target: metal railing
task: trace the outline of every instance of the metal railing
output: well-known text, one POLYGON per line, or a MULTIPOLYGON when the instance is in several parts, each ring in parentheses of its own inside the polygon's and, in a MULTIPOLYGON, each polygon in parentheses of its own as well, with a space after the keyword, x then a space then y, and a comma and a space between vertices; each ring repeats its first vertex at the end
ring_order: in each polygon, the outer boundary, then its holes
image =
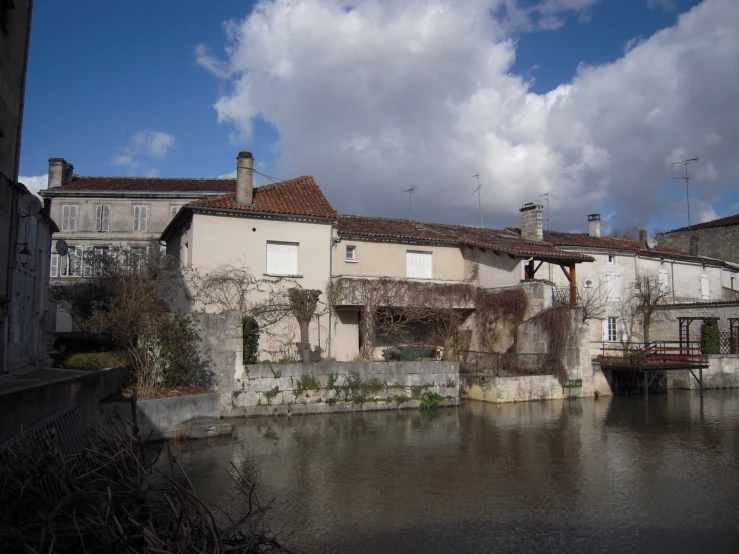
POLYGON ((557 286, 552 288, 553 302, 554 305, 570 305, 570 286, 557 286))
POLYGON ((708 356, 707 349, 699 342, 655 341, 647 344, 639 343, 630 343, 616 344, 602 343, 601 352, 597 359, 601 364, 613 367, 636 368, 647 370, 663 368, 692 367, 708 365, 708 356))
POLYGON ((460 364, 460 372, 471 374, 499 376, 544 375, 552 375, 552 359, 550 355, 545 353, 493 353, 474 351, 458 351, 464 357, 460 364))

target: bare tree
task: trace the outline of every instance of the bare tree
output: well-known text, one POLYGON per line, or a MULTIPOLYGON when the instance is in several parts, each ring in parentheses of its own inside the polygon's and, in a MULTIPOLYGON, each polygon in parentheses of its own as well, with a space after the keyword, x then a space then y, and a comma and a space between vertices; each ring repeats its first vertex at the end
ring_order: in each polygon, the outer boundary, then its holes
POLYGON ((320 290, 303 289, 298 287, 293 287, 288 290, 288 295, 291 311, 298 323, 301 337, 301 358, 304 363, 311 363, 311 349, 309 337, 309 325, 316 312, 319 298, 321 294, 320 290))
POLYGON ((635 241, 638 241, 639 237, 639 229, 636 227, 620 228, 622 227, 613 227, 611 231, 608 236, 613 238, 617 238, 635 241))
POLYGON ((650 326, 653 320, 657 307, 666 303, 669 296, 669 291, 667 287, 660 283, 658 276, 653 273, 642 273, 637 277, 631 302, 634 311, 637 315, 641 316, 643 328, 643 337, 644 343, 650 343, 650 326))
POLYGON ((582 315, 582 322, 584 323, 590 320, 602 318, 605 314, 607 303, 607 295, 605 294, 603 280, 598 276, 594 278, 589 278, 585 280, 585 284, 578 289, 578 305, 581 309, 582 315))

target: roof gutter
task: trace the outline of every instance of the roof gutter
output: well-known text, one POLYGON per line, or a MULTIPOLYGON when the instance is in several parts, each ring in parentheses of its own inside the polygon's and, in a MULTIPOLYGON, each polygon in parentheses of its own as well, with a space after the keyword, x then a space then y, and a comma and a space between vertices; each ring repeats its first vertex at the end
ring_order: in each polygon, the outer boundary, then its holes
POLYGON ((184 199, 191 198, 196 200, 203 197, 218 196, 223 196, 231 193, 224 191, 205 191, 201 192, 185 191, 120 191, 113 190, 107 191, 85 190, 62 190, 46 189, 39 191, 39 195, 43 197, 55 198, 64 197, 135 197, 140 198, 175 197, 179 199, 184 199))

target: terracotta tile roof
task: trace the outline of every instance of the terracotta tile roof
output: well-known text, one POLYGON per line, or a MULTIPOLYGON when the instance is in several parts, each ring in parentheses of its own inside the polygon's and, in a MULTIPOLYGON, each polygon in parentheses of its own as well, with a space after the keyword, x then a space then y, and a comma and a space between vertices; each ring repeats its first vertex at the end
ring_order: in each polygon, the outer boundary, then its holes
MULTIPOLYGON (((664 247, 656 246, 651 249, 642 249, 638 241, 609 237, 591 237, 587 234, 577 233, 569 233, 554 231, 544 231, 545 240, 559 247, 573 247, 585 249, 598 249, 630 252, 644 257, 665 258, 724 266, 724 262, 716 259, 690 255, 684 252, 664 247)), ((518 232, 518 228, 511 231, 518 232)))
POLYGON ((111 177, 79 176, 75 175, 70 183, 60 187, 53 187, 47 190, 54 193, 69 191, 109 191, 132 192, 220 192, 225 193, 235 191, 236 179, 198 178, 167 178, 145 177, 111 177))
POLYGON ((676 232, 688 231, 695 230, 728 226, 739 225, 739 214, 730 216, 703 223, 671 230, 664 233, 665 234, 676 232))
POLYGON ((219 209, 292 215, 329 218, 335 218, 337 214, 325 197, 312 176, 302 176, 297 178, 255 188, 253 194, 253 205, 240 205, 235 202, 235 193, 223 196, 207 198, 189 203, 185 206, 194 209, 219 209))
POLYGON ((515 256, 522 256, 563 261, 585 262, 593 260, 589 255, 558 250, 549 243, 522 240, 518 235, 507 230, 496 230, 395 219, 355 216, 340 216, 338 230, 340 236, 373 239, 407 241, 417 241, 441 244, 473 246, 515 256))

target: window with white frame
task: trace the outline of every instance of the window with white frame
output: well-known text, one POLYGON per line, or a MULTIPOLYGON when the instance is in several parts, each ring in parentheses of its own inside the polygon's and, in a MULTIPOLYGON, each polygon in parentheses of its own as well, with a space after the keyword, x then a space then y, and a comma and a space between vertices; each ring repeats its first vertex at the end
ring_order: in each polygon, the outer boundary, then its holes
POLYGON ((701 277, 701 300, 710 300, 710 280, 708 274, 702 273, 700 279, 701 277))
POLYGON ((352 245, 347 245, 346 248, 345 260, 348 261, 356 261, 356 246, 352 245))
POLYGON ((110 227, 110 223, 111 205, 96 205, 96 231, 101 232, 108 232, 110 227))
POLYGON ((77 231, 77 225, 78 205, 62 205, 62 231, 77 231))
POLYGON ((266 261, 266 273, 271 275, 294 276, 298 275, 298 243, 271 242, 267 242, 266 261))
POLYGON ((621 282, 621 278, 620 274, 613 273, 609 273, 606 277, 607 277, 607 301, 620 301, 621 282))
POLYGON ((174 219, 181 207, 180 205, 172 205, 170 208, 170 219, 174 219))
POLYGON ((134 232, 144 232, 147 230, 148 218, 148 206, 142 205, 136 205, 133 207, 134 211, 134 224, 133 228, 134 232))
POLYGON ((667 269, 659 269, 659 295, 667 295, 669 292, 669 278, 667 269))
POLYGON ((406 256, 406 276, 409 278, 419 278, 432 279, 432 252, 407 251, 406 256))
POLYGON ((74 246, 68 248, 68 253, 63 256, 56 254, 52 254, 51 267, 51 276, 68 277, 82 277, 84 264, 84 248, 81 246, 74 246))
POLYGON ((613 255, 609 254, 607 257, 607 262, 610 264, 614 263, 615 259, 615 255, 613 255))
POLYGON ((618 342, 618 317, 607 317, 604 321, 604 334, 603 340, 607 342, 618 342))

